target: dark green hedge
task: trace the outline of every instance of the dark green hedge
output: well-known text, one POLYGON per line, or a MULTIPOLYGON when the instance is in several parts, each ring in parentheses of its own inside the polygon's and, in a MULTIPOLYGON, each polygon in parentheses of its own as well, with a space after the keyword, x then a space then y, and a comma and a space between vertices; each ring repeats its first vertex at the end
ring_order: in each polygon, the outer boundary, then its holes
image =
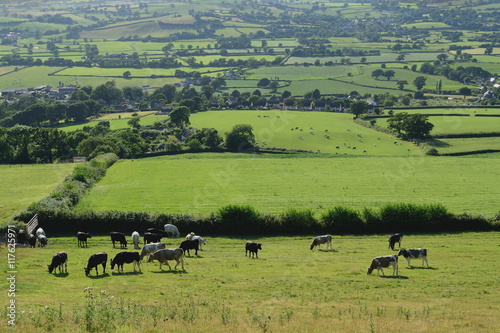
POLYGON ((26 222, 37 212, 39 216, 39 224, 47 231, 54 233, 74 233, 81 231, 96 233, 107 233, 111 231, 130 233, 135 230, 142 232, 151 227, 163 229, 164 224, 170 223, 176 225, 183 234, 193 231, 200 234, 241 235, 264 235, 343 234, 403 233, 449 232, 460 231, 485 231, 500 230, 500 225, 496 218, 490 221, 479 215, 462 214, 456 215, 450 213, 441 205, 419 205, 407 203, 385 205, 379 209, 365 209, 361 212, 342 206, 331 208, 318 219, 311 210, 300 210, 290 209, 279 215, 265 215, 259 213, 249 206, 232 205, 223 207, 216 213, 209 216, 198 216, 178 214, 162 214, 158 213, 113 211, 99 212, 89 211, 79 212, 69 209, 57 209, 47 208, 21 212, 16 219, 26 222))

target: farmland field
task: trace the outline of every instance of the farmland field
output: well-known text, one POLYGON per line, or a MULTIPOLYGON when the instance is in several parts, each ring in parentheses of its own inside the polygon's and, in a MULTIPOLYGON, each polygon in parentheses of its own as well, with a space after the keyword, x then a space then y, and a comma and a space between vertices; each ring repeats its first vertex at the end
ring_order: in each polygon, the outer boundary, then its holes
POLYGON ((294 111, 282 111, 278 110, 266 111, 212 111, 199 113, 191 115, 191 125, 196 128, 215 128, 222 134, 229 131, 235 124, 248 124, 252 125, 257 144, 264 147, 273 147, 319 151, 323 153, 358 155, 371 155, 408 156, 413 155, 420 156, 421 152, 413 145, 407 142, 403 142, 399 149, 394 149, 393 140, 388 135, 354 124, 352 120, 352 115, 328 112, 294 111), (356 134, 360 133, 362 139, 356 134))
POLYGON ((42 165, 0 165, 0 226, 12 218, 14 214, 24 209, 29 205, 47 196, 57 185, 61 184, 66 176, 70 174, 75 166, 74 164, 46 164, 42 165))
MULTIPOLYGON (((444 116, 431 116, 428 121, 435 125, 431 133, 433 135, 463 134, 468 133, 483 133, 498 132, 500 125, 500 117, 483 117, 465 116, 461 117, 457 116, 452 117, 444 116)), ((386 122, 387 118, 378 119, 377 124, 384 127, 386 122)), ((426 113, 424 109, 420 113, 426 113)), ((498 111, 493 111, 492 114, 496 113, 498 111)))
POLYGON ((367 207, 379 207, 388 203, 409 202, 420 204, 442 204, 453 213, 474 213, 492 216, 498 212, 498 199, 500 195, 500 183, 495 171, 498 160, 485 158, 427 157, 416 156, 400 157, 362 157, 356 158, 329 156, 303 156, 303 158, 222 154, 188 155, 119 161, 77 206, 78 210, 92 209, 99 211, 114 210, 201 214, 209 214, 228 204, 248 204, 261 213, 279 214, 291 207, 298 209, 310 209, 317 213, 321 213, 334 206, 343 205, 356 209, 367 207))
MULTIPOLYGON (((133 272, 132 265, 126 263, 123 275, 107 266, 105 275, 99 266, 99 277, 93 270, 90 277, 86 277, 83 270, 90 255, 105 250, 110 260, 121 250, 113 248, 105 232, 90 239, 88 248, 78 248, 74 236, 53 234, 48 230, 49 244, 46 248, 16 248, 16 295, 17 323, 8 331, 25 332, 28 327, 37 327, 39 331, 83 332, 88 330, 134 332, 138 330, 178 332, 247 332, 263 331, 314 332, 326 331, 347 332, 495 332, 500 324, 497 314, 500 309, 499 266, 491 252, 492 246, 498 245, 498 233, 423 234, 405 235, 402 246, 412 248, 425 247, 428 251, 429 268, 421 266, 421 260, 411 260, 411 267, 400 257, 398 278, 390 276, 393 270, 385 269, 385 278, 375 272, 368 277, 366 270, 374 256, 397 253, 387 250, 387 235, 365 236, 333 236, 333 250, 309 251, 312 236, 289 237, 233 238, 203 235, 207 240, 204 250, 185 258, 185 270, 169 271, 165 264, 161 271, 157 262, 142 264, 141 272, 133 272), (68 253, 68 273, 48 274, 47 268, 52 256, 60 250, 68 253), (257 260, 244 257, 244 243, 248 238, 263 244, 257 260)), ((181 240, 163 239, 168 247, 177 247, 181 240)), ((8 282, 4 279, 0 286, 7 291, 8 282)))

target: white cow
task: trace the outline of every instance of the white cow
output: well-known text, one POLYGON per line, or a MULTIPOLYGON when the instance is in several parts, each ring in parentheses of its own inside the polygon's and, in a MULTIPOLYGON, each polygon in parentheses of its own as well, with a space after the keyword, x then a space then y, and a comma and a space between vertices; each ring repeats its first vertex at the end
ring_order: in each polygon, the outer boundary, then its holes
POLYGON ((202 250, 202 244, 205 245, 206 245, 206 240, 201 237, 202 236, 194 235, 192 238, 192 240, 198 240, 199 245, 199 249, 202 250))
POLYGON ((179 238, 180 236, 180 234, 177 227, 175 225, 169 224, 165 224, 164 227, 165 232, 166 232, 169 237, 179 238))
POLYGON ((46 236, 45 232, 44 231, 40 226, 36 231, 36 236, 38 239, 40 235, 46 236))
POLYGON ((151 243, 144 245, 144 246, 141 251, 140 258, 141 262, 142 261, 144 257, 161 249, 165 249, 165 244, 163 243, 151 243))
POLYGON ((186 235, 186 240, 192 240, 195 235, 195 234, 194 232, 190 232, 190 233, 186 235))
POLYGON ((134 231, 131 236, 132 237, 132 241, 134 245, 134 248, 137 249, 139 248, 140 235, 139 232, 135 231, 134 231))

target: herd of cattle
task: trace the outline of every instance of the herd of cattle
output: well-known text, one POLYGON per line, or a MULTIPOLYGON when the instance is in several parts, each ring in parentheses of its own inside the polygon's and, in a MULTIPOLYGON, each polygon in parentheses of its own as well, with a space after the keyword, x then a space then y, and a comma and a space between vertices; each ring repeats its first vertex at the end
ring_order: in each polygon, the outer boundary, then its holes
MULTIPOLYGON (((172 269, 168 261, 176 261, 175 270, 180 263, 184 271, 184 259, 186 251, 190 257, 190 250, 194 250, 196 256, 206 242, 202 237, 192 232, 187 235, 185 240, 181 242, 178 248, 165 248, 165 244, 160 242, 163 237, 179 238, 180 234, 176 226, 167 223, 163 230, 152 228, 148 229, 143 235, 144 247, 140 248, 140 234, 135 230, 131 236, 135 249, 142 249, 140 253, 135 251, 124 251, 117 254, 110 260, 111 270, 116 266, 123 274, 123 267, 125 263, 132 264, 135 272, 137 267, 141 272, 140 263, 147 257, 147 262, 158 261, 162 270, 162 264, 167 264, 170 270, 172 269)), ((395 244, 399 244, 399 250, 397 254, 374 257, 367 271, 368 276, 376 269, 378 274, 385 275, 383 268, 393 267, 393 275, 398 275, 398 257, 403 256, 407 261, 409 267, 411 259, 422 258, 422 267, 425 263, 429 268, 426 248, 410 249, 400 249, 403 235, 398 233, 389 237, 389 249, 394 250, 395 244)), ((104 275, 109 257, 106 252, 100 252, 90 256, 87 265, 84 269, 87 277, 94 268, 98 276, 98 266, 102 265, 104 275)), ((37 240, 41 248, 47 245, 47 238, 43 229, 39 227, 35 235, 26 236, 22 229, 18 234, 18 243, 27 243, 34 248, 37 240)), ((58 268, 60 273, 67 272, 67 266, 68 256, 66 252, 59 252, 53 257, 48 269, 50 274, 58 268)), ((309 250, 320 249, 321 244, 326 244, 326 249, 332 249, 332 235, 322 235, 314 238, 309 250)), ((258 251, 262 249, 262 244, 248 241, 245 244, 245 256, 258 258, 258 251)), ((126 248, 128 244, 124 233, 119 232, 110 232, 113 248, 117 242, 121 248, 126 248)), ((91 235, 84 232, 77 232, 78 247, 84 247, 89 246, 87 242, 91 235)))

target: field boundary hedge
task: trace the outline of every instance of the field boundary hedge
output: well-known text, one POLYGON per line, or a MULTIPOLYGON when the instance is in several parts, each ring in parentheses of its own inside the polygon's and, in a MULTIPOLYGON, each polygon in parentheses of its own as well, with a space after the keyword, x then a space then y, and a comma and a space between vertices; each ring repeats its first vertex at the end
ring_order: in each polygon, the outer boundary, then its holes
POLYGON ((408 233, 484 231, 500 231, 500 211, 494 219, 488 220, 480 215, 463 214, 457 215, 449 213, 442 205, 420 205, 409 203, 387 204, 377 209, 366 209, 359 211, 343 206, 333 207, 319 217, 315 217, 312 210, 302 210, 290 209, 278 215, 261 214, 249 206, 230 205, 221 208, 215 213, 208 216, 198 216, 187 214, 178 214, 116 211, 76 211, 64 208, 59 209, 43 206, 21 212, 16 218, 19 222, 27 222, 37 212, 39 224, 46 230, 56 233, 74 233, 82 231, 100 234, 118 231, 130 234, 134 231, 143 232, 149 228, 162 228, 166 223, 175 224, 184 234, 193 231, 200 234, 223 235, 289 235, 332 234, 336 235, 351 234, 408 233))

